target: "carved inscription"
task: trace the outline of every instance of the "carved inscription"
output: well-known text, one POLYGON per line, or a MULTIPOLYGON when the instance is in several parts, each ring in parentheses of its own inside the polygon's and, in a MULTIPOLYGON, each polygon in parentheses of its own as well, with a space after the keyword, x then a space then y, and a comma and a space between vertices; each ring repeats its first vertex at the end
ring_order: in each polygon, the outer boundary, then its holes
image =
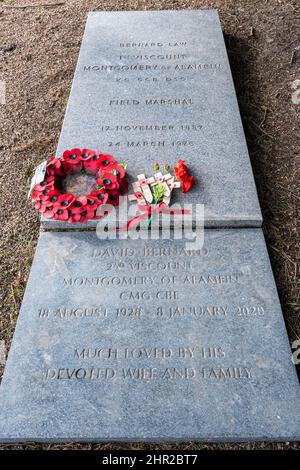
MULTIPOLYGON (((95 80, 109 80, 115 84, 115 96, 107 100, 106 105, 110 108, 131 108, 135 114, 134 108, 154 110, 163 107, 172 109, 188 109, 198 105, 190 96, 177 96, 174 87, 174 96, 169 96, 175 84, 196 80, 199 74, 208 74, 211 80, 224 70, 224 64, 202 57, 195 58, 195 54, 198 44, 177 39, 177 41, 168 42, 146 41, 118 42, 112 50, 112 55, 109 62, 85 63, 81 65, 81 71, 84 76, 95 77, 95 80), (122 96, 125 91, 118 92, 118 86, 124 83, 139 87, 142 82, 145 86, 143 98, 134 87, 130 89, 131 96, 122 96), (160 94, 165 86, 167 96, 157 96, 155 85, 160 84, 160 94)), ((106 145, 112 152, 128 148, 169 149, 177 150, 193 148, 195 144, 193 137, 194 132, 202 132, 205 116, 200 116, 201 123, 178 122, 174 123, 134 123, 134 125, 125 122, 114 125, 108 124, 99 126, 99 132, 104 135, 112 130, 114 138, 107 141, 106 145), (163 138, 148 140, 149 132, 163 132, 163 138), (122 134, 125 130, 128 137, 126 141, 122 134), (176 140, 176 131, 181 133, 180 138, 176 140)), ((143 113, 140 119, 144 119, 143 113)))
POLYGON ((159 285, 170 285, 174 284, 181 285, 198 285, 202 284, 209 285, 232 284, 238 283, 243 275, 241 274, 228 274, 230 273, 221 275, 217 274, 203 275, 186 275, 178 276, 172 275, 154 276, 115 276, 111 277, 105 276, 83 277, 66 277, 62 280, 64 285, 82 287, 91 286, 103 286, 107 287, 112 286, 152 286, 156 284, 159 285))
MULTIPOLYGON (((224 319, 229 316, 235 316, 239 318, 251 318, 262 317, 266 314, 264 307, 260 305, 252 306, 230 306, 226 305, 186 306, 172 306, 168 307, 155 305, 143 306, 139 305, 129 306, 122 306, 114 308, 101 306, 97 307, 59 307, 55 309, 51 309, 46 307, 38 310, 37 314, 40 319, 54 318, 58 320, 67 319, 65 320, 90 318, 99 319, 113 318, 120 319, 140 319, 145 316, 157 319, 170 319, 189 318, 202 320, 202 318, 209 319, 224 319)), ((125 294, 122 296, 125 298, 125 294)))
POLYGON ((191 346, 178 348, 164 347, 110 348, 96 348, 90 347, 76 348, 74 352, 74 358, 79 361, 96 361, 104 364, 104 367, 71 367, 49 368, 44 372, 44 380, 149 380, 197 380, 201 382, 209 380, 221 381, 238 380, 250 380, 252 377, 252 367, 241 367, 237 365, 226 366, 201 364, 203 362, 221 360, 226 357, 224 349, 219 346, 191 346), (116 363, 120 361, 124 364, 128 361, 142 361, 147 359, 159 362, 160 367, 152 367, 126 366, 122 367, 112 366, 105 367, 106 362, 116 363), (169 365, 162 367, 162 364, 176 358, 180 360, 184 359, 190 362, 195 363, 188 366, 176 367, 169 365))
POLYGON ((99 267, 105 275, 66 277, 61 277, 62 287, 82 289, 99 288, 105 297, 105 289, 114 293, 115 301, 114 307, 105 305, 59 305, 55 308, 50 308, 46 305, 38 310, 37 314, 40 319, 54 318, 58 321, 63 320, 82 320, 86 318, 93 318, 98 321, 104 321, 111 318, 118 320, 140 320, 144 318, 152 318, 156 320, 175 320, 187 318, 200 321, 202 319, 216 321, 225 320, 229 317, 235 317, 241 321, 258 319, 265 316, 264 306, 257 304, 229 304, 222 303, 208 304, 194 303, 186 294, 186 289, 194 288, 211 289, 213 294, 213 289, 223 290, 236 284, 248 282, 246 272, 201 274, 201 259, 208 255, 207 248, 192 252, 180 246, 150 246, 134 247, 93 248, 88 254, 95 263, 99 263, 99 267))
POLYGON ((116 379, 139 380, 163 379, 181 380, 185 379, 211 380, 225 381, 232 380, 248 380, 252 378, 252 367, 241 367, 231 366, 233 367, 197 368, 189 368, 167 367, 166 369, 148 368, 123 368, 119 370, 111 368, 67 368, 47 369, 44 375, 46 380, 84 380, 109 380, 116 379))

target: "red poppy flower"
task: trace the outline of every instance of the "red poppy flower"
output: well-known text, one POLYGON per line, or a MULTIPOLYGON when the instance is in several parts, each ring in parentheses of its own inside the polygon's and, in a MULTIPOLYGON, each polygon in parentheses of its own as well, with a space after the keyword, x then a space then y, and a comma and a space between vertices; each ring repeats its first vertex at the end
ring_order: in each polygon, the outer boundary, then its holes
POLYGON ((194 184, 194 177, 188 174, 188 170, 184 162, 184 160, 179 160, 176 167, 174 169, 174 173, 176 178, 181 184, 182 190, 183 192, 187 192, 191 189, 194 184))
POLYGON ((61 158, 62 161, 66 161, 70 159, 79 161, 81 158, 81 153, 82 153, 81 149, 77 148, 72 148, 74 149, 64 151, 61 158))
POLYGON ((53 205, 47 206, 45 205, 43 209, 46 209, 42 211, 43 216, 47 218, 53 218, 55 213, 54 210, 54 209, 53 205))
POLYGON ((54 189, 55 179, 55 177, 53 176, 47 176, 42 182, 37 184, 34 186, 34 190, 41 191, 42 191, 46 188, 54 189))
POLYGON ((42 203, 40 201, 36 201, 34 206, 36 210, 38 210, 40 213, 42 208, 42 203))
POLYGON ((65 151, 62 156, 62 166, 64 170, 67 174, 72 174, 80 172, 82 168, 81 151, 81 150, 76 148, 74 149, 65 151))
MULTIPOLYGON (((106 167, 106 171, 111 172, 117 176, 118 181, 122 180, 125 176, 126 172, 124 168, 116 162, 110 164, 106 167)), ((99 174, 100 175, 101 173, 101 169, 100 167, 99 174)))
POLYGON ((42 213, 46 212, 48 210, 53 210, 53 206, 48 200, 46 201, 41 201, 40 203, 40 207, 39 211, 42 213))
POLYGON ((67 221, 69 217, 69 214, 67 209, 56 208, 54 211, 54 218, 57 220, 67 221))
POLYGON ((47 201, 48 199, 49 203, 53 204, 54 207, 57 207, 58 203, 58 199, 61 194, 59 190, 53 189, 55 190, 51 190, 48 194, 47 201))
POLYGON ((107 189, 112 190, 118 189, 119 185, 118 181, 117 180, 117 176, 112 173, 108 172, 103 172, 99 171, 99 175, 101 174, 97 180, 96 180, 98 185, 100 186, 104 186, 106 190, 107 189))
MULTIPOLYGON (((80 159, 84 162, 86 162, 93 157, 93 156, 97 154, 93 151, 88 149, 82 149, 80 159)), ((85 164, 84 165, 85 167, 85 164)))
POLYGON ((64 194, 60 194, 57 201, 55 205, 57 207, 61 209, 68 209, 75 199, 75 198, 72 194, 66 193, 64 194))
POLYGON ((81 215, 80 222, 81 223, 85 223, 89 220, 91 220, 95 218, 95 211, 93 210, 90 211, 86 206, 86 210, 81 212, 80 215, 81 215))
POLYGON ((41 194, 41 191, 38 191, 34 190, 31 196, 31 199, 34 201, 38 201, 42 198, 40 198, 41 194))
POLYGON ((114 190, 112 190, 108 192, 108 197, 107 204, 110 204, 114 206, 118 206, 120 203, 122 199, 122 197, 119 192, 120 191, 114 190))
MULTIPOLYGON (((55 180, 54 176, 50 176, 46 178, 42 181, 42 182, 35 185, 34 188, 33 192, 31 197, 33 200, 40 199, 40 194, 46 189, 50 190, 54 189, 55 180)), ((44 196, 46 195, 44 194, 43 194, 44 196)))
POLYGON ((85 161, 84 162, 84 168, 86 172, 95 173, 99 170, 100 162, 100 154, 97 152, 93 152, 93 154, 90 158, 85 161))
POLYGON ((102 205, 107 203, 108 197, 108 193, 104 190, 106 189, 102 189, 98 190, 93 190, 90 195, 92 197, 96 199, 98 203, 98 205, 100 204, 102 205))
POLYGON ((90 210, 89 211, 88 206, 82 206, 81 211, 75 214, 71 208, 70 216, 68 220, 70 222, 75 222, 84 223, 94 218, 95 216, 95 212, 94 210, 90 210))
POLYGON ((112 164, 116 163, 116 162, 115 158, 111 155, 107 154, 100 154, 99 157, 99 168, 105 170, 112 164))
POLYGON ((96 197, 92 196, 88 195, 90 196, 87 196, 87 206, 89 211, 95 211, 99 205, 98 199, 96 197))
POLYGON ((102 169, 107 169, 112 165, 116 163, 115 159, 112 155, 108 155, 90 151, 91 152, 92 152, 91 158, 87 159, 87 161, 85 161, 84 166, 85 170, 94 173, 96 173, 99 169, 104 170, 102 169))
POLYGON ((56 175, 60 176, 64 175, 64 172, 62 168, 62 161, 59 159, 52 156, 50 156, 50 160, 47 164, 46 169, 46 171, 49 176, 52 176, 56 175))
MULTIPOLYGON (((53 193, 53 191, 56 191, 58 194, 59 196, 60 192, 59 191, 49 188, 46 187, 46 188, 42 190, 44 191, 38 192, 38 196, 39 200, 44 201, 48 201, 51 193, 53 193)), ((34 198, 35 194, 35 191, 32 197, 34 198)))
POLYGON ((75 198, 70 208, 73 214, 77 214, 81 212, 83 207, 85 207, 87 204, 87 197, 85 196, 80 196, 76 198, 75 198))

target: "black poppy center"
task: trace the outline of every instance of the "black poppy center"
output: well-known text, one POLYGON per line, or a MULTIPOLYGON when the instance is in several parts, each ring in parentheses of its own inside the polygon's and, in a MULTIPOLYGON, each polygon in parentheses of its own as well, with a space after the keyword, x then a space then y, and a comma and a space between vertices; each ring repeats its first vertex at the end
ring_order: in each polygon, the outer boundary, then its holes
POLYGON ((108 160, 104 160, 102 163, 102 165, 106 166, 110 163, 109 162, 108 160))
POLYGON ((69 202, 66 200, 65 200, 61 202, 61 204, 64 208, 65 207, 67 206, 69 202))
POLYGON ((116 200, 117 198, 118 197, 114 195, 110 195, 110 199, 112 200, 116 200))
POLYGON ((83 156, 81 157, 85 159, 88 158, 89 155, 86 153, 84 153, 80 156, 83 156))
POLYGON ((91 158, 95 161, 98 160, 99 156, 97 155, 95 155, 91 158))
POLYGON ((45 189, 43 192, 43 193, 46 197, 48 195, 50 190, 49 189, 45 189))
POLYGON ((41 186, 46 186, 47 184, 46 180, 45 182, 44 180, 42 183, 41 181, 41 186))
POLYGON ((103 200, 104 198, 104 194, 100 193, 100 195, 99 193, 97 197, 99 200, 103 200))
POLYGON ((63 214, 63 210, 61 209, 60 208, 57 212, 58 216, 59 215, 63 214))
POLYGON ((83 211, 81 214, 82 216, 86 216, 87 215, 87 211, 83 211))
POLYGON ((111 184, 111 180, 109 179, 104 179, 103 182, 105 185, 110 185, 111 184))
POLYGON ((56 197, 58 196, 52 196, 50 199, 51 202, 56 202, 58 198, 56 197))
POLYGON ((89 200, 88 198, 87 203, 89 205, 91 205, 95 202, 93 200, 89 200))
POLYGON ((77 155, 76 154, 72 154, 68 157, 71 159, 76 159, 77 155))
POLYGON ((54 169, 54 165, 53 164, 49 164, 48 166, 49 167, 47 168, 54 169))
POLYGON ((81 207, 82 203, 79 201, 75 201, 74 204, 75 207, 81 207))

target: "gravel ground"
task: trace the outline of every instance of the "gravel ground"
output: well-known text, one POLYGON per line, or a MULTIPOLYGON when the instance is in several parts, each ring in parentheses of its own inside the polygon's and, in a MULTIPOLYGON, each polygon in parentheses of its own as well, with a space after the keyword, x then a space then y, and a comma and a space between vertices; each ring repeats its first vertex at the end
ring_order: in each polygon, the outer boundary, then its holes
MULTIPOLYGON (((38 217, 27 201, 27 191, 33 168, 54 151, 57 144, 88 10, 103 10, 213 8, 219 9, 227 45, 264 218, 264 230, 291 342, 300 337, 299 211, 300 197, 299 113, 300 105, 292 102, 292 83, 300 77, 300 41, 299 37, 300 5, 298 0, 276 0, 154 1, 70 0, 59 2, 55 0, 0 0, 1 41, 0 46, 0 79, 6 82, 6 105, 0 105, 0 185, 2 221, 1 225, 0 320, 0 340, 5 340, 8 350, 31 265, 39 230, 38 217), (21 5, 30 5, 25 8, 16 8, 21 5), (52 6, 45 6, 51 2, 56 4, 52 6)), ((144 449, 276 449, 298 449, 298 443, 216 445, 191 443, 184 445, 118 445, 114 444, 96 445, 70 444, 59 445, 0 446, 1 449, 144 449)))

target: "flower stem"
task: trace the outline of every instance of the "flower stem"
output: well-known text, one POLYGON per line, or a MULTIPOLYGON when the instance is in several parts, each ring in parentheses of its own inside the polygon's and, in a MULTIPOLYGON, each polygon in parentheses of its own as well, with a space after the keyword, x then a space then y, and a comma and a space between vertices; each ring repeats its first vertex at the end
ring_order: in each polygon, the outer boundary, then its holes
MULTIPOLYGON (((151 227, 152 215, 152 213, 148 219, 148 227, 151 227)), ((153 205, 156 206, 158 203, 158 201, 156 200, 153 205)))

